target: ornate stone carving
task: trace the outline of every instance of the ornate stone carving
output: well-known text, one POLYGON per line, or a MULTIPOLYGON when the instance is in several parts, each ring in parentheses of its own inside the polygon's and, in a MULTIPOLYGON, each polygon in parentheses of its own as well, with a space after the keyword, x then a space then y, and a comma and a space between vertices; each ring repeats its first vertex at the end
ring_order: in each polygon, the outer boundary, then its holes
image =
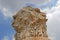
MULTIPOLYGON (((42 12, 37 8, 33 8, 29 6, 27 7, 25 7, 22 9, 15 15, 13 17, 14 20, 12 24, 17 33, 15 35, 15 40, 29 40, 26 38, 35 37, 39 37, 42 38, 40 37, 44 37, 48 38, 47 31, 46 20, 47 22, 46 15, 46 14, 42 12)), ((32 39, 31 38, 31 40, 32 40, 32 39)), ((37 39, 36 38, 36 40, 37 40, 37 39)), ((39 39, 39 40, 40 40, 41 39, 39 39)), ((47 40, 48 40, 48 39, 47 38, 47 40)))

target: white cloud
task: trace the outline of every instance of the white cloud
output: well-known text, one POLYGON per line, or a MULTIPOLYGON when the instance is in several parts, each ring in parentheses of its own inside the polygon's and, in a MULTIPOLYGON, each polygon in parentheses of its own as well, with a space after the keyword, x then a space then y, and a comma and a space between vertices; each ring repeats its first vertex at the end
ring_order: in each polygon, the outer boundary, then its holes
POLYGON ((14 34, 12 37, 12 40, 15 40, 14 34))
POLYGON ((15 40, 15 38, 11 39, 14 40, 15 40))
POLYGON ((13 13, 6 8, 2 8, 1 10, 3 14, 7 19, 7 17, 11 17, 16 13, 13 13))
MULTIPOLYGON (((10 40, 10 37, 9 36, 5 36, 1 39, 4 40, 10 40)), ((11 40, 15 40, 14 36, 13 34, 11 40)))
POLYGON ((60 35, 60 30, 59 32, 60 28, 60 0, 58 0, 56 6, 54 6, 50 9, 51 8, 46 8, 43 10, 46 14, 47 12, 47 19, 48 17, 47 25, 49 37, 50 36, 54 38, 54 40, 60 40, 59 36, 60 37, 59 33, 60 35))
POLYGON ((2 40, 9 40, 9 37, 8 36, 4 36, 2 40))
POLYGON ((11 14, 6 8, 5 8, 2 9, 3 15, 7 17, 8 15, 10 18, 11 14))
POLYGON ((50 40, 55 40, 55 38, 53 37, 49 37, 50 40))
POLYGON ((15 13, 16 12, 19 10, 21 9, 19 8, 23 8, 21 7, 26 6, 27 3, 29 3, 37 5, 37 6, 42 4, 45 3, 49 2, 51 0, 0 0, 0 11, 1 9, 3 13, 4 15, 4 16, 8 17, 12 17, 15 13))
POLYGON ((47 12, 47 18, 49 19, 55 17, 56 19, 56 16, 58 20, 60 16, 60 0, 58 0, 57 4, 55 4, 57 5, 51 8, 52 9, 47 8, 43 10, 46 14, 47 12))

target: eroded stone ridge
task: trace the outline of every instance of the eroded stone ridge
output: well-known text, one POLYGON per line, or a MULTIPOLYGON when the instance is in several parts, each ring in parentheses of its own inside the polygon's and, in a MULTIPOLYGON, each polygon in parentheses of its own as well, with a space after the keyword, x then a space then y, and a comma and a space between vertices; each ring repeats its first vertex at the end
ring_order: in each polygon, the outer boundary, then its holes
MULTIPOLYGON (((48 40, 47 29, 46 23, 47 19, 46 18, 46 14, 42 12, 37 8, 33 8, 29 6, 27 7, 25 7, 19 11, 16 15, 13 16, 13 20, 14 19, 12 24, 17 33, 15 35, 15 40, 27 40, 27 38, 33 37, 31 38, 37 37, 41 37, 38 39, 41 40, 43 39, 39 39, 42 37, 44 40, 44 37, 48 40)), ((33 39, 28 39, 31 40, 33 39)), ((36 40, 38 40, 37 38, 36 40)))

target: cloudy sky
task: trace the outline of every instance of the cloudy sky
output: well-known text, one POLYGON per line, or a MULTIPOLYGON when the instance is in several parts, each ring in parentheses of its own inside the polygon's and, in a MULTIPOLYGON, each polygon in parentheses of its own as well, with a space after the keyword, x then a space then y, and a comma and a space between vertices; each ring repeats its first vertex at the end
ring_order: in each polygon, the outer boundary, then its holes
POLYGON ((60 0, 0 0, 0 40, 14 40, 14 34, 16 33, 14 29, 11 24, 13 19, 12 16, 18 12, 18 9, 19 11, 22 7, 26 6, 30 6, 40 8, 40 10, 46 13, 48 21, 47 22, 47 31, 50 39, 53 40, 60 40, 60 26, 59 28, 60 24, 60 0))

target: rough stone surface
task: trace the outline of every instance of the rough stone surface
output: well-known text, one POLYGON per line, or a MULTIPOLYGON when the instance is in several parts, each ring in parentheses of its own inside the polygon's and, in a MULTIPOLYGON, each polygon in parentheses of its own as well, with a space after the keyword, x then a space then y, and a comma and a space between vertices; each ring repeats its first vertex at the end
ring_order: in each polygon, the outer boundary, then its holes
POLYGON ((41 10, 37 8, 33 8, 29 6, 25 7, 20 10, 19 11, 16 15, 13 16, 13 20, 14 19, 12 24, 17 33, 15 35, 15 40, 50 40, 48 38, 47 31, 46 20, 47 22, 46 15, 46 14, 40 11, 41 10))

